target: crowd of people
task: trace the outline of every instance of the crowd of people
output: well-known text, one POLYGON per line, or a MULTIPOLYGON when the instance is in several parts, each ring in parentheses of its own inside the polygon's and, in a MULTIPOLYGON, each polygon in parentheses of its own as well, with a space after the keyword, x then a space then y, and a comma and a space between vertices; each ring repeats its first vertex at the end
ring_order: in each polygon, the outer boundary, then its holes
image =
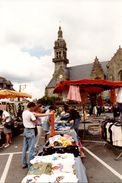
MULTIPOLYGON (((52 112, 53 110, 54 112, 55 108, 54 106, 50 106, 48 110, 44 113, 43 113, 41 104, 37 102, 36 104, 32 102, 30 102, 29 104, 28 102, 27 108, 22 114, 23 123, 24 127, 24 139, 23 143, 22 160, 22 167, 25 168, 30 166, 30 160, 33 159, 36 147, 37 148, 39 147, 37 146, 43 145, 40 143, 42 143, 40 139, 41 139, 43 131, 47 132, 48 131, 50 130, 50 120, 52 112), (28 150, 28 160, 26 154, 26 153, 28 150), (37 129, 37 132, 36 131, 37 129), (37 137, 36 135, 37 134, 37 137)), ((65 105, 64 106, 60 112, 60 115, 61 119, 67 120, 67 122, 73 120, 73 122, 72 129, 73 127, 78 135, 78 130, 81 119, 81 117, 76 109, 74 108, 69 109, 69 107, 65 105)))
MULTIPOLYGON (((24 132, 23 134, 24 138, 23 142, 22 159, 22 167, 25 168, 30 166, 30 161, 34 156, 36 151, 40 145, 43 145, 44 141, 44 139, 42 142, 42 136, 44 137, 43 133, 44 134, 46 134, 50 129, 50 124, 52 112, 55 112, 56 116, 60 116, 60 120, 65 120, 68 122, 66 123, 71 123, 71 128, 72 128, 76 131, 78 139, 79 137, 79 127, 81 120, 81 113, 78 111, 76 106, 72 106, 65 105, 57 108, 54 106, 50 106, 47 111, 44 111, 41 103, 37 101, 37 103, 31 102, 27 103, 27 108, 23 111, 22 116, 22 120, 24 128, 24 132), (26 155, 26 154, 28 150, 28 159, 26 155)), ((6 139, 6 141, 4 146, 5 148, 9 146, 12 142, 12 120, 11 116, 8 112, 4 110, 0 110, 0 120, 2 120, 4 128, 4 132, 6 139)), ((113 115, 114 119, 119 116, 120 116, 120 112, 119 107, 116 103, 114 106, 113 104, 113 115)), ((101 113, 101 108, 100 111, 94 107, 93 110, 93 115, 95 110, 98 110, 96 114, 96 115, 100 115, 101 113)))

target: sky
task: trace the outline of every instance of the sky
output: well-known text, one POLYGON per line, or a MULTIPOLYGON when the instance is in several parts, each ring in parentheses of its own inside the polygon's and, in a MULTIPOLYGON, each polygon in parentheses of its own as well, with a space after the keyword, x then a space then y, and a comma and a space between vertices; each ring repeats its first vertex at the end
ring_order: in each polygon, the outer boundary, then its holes
POLYGON ((58 27, 61 26, 63 31, 63 36, 67 44, 68 51, 67 56, 69 60, 68 66, 80 65, 93 62, 96 56, 99 58, 99 61, 106 61, 110 60, 120 46, 122 46, 122 1, 120 0, 0 0, 0 64, 1 62, 0 71, 0 76, 12 81, 16 90, 19 90, 19 86, 21 85, 22 91, 32 94, 33 98, 41 98, 44 94, 44 90, 51 79, 54 71, 54 63, 51 61, 54 56, 53 50, 54 42, 57 38, 58 27), (26 89, 24 86, 26 83, 26 89))

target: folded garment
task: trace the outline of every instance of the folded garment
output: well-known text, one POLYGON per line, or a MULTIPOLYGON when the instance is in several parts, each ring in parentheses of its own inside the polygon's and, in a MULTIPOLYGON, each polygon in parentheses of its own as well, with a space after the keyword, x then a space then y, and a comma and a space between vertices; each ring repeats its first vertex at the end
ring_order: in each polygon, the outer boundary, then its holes
POLYGON ((37 175, 46 174, 50 175, 52 171, 52 164, 50 163, 38 162, 40 163, 36 163, 31 166, 29 170, 28 175, 37 175))
POLYGON ((68 174, 64 173, 60 173, 62 174, 50 175, 43 174, 39 176, 33 175, 27 175, 22 181, 22 183, 44 183, 44 182, 48 183, 52 182, 50 183, 65 183, 63 182, 71 183, 69 182, 77 183, 78 181, 78 177, 77 179, 76 175, 71 174, 67 173, 68 174))

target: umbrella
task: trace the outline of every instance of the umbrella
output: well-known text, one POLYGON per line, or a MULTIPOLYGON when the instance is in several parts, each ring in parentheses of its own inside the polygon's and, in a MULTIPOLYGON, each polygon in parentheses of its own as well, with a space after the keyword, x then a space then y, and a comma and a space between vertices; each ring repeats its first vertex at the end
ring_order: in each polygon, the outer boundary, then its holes
POLYGON ((14 91, 15 90, 10 90, 4 89, 6 90, 0 90, 0 98, 31 98, 32 96, 26 93, 14 91))
POLYGON ((62 81, 56 85, 55 90, 54 88, 54 93, 60 93, 64 90, 68 89, 70 85, 75 85, 80 86, 81 91, 84 91, 89 93, 90 94, 98 94, 106 90, 109 90, 122 87, 122 82, 116 82, 105 80, 98 80, 88 79, 85 79, 81 80, 68 80, 62 81))

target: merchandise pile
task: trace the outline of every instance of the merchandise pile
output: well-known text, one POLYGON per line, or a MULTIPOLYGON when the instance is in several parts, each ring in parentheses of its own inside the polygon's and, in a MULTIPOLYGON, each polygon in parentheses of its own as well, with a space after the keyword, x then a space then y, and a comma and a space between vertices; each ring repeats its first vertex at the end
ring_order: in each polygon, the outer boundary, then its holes
POLYGON ((62 135, 64 136, 59 135, 55 135, 54 137, 49 138, 49 145, 47 146, 61 146, 65 147, 69 146, 76 145, 73 138, 67 134, 62 135))
POLYGON ((44 156, 36 156, 31 162, 32 165, 27 175, 22 181, 22 183, 37 183, 46 182, 59 183, 68 182, 66 183, 73 182, 78 183, 78 178, 76 174, 75 162, 74 155, 70 153, 59 154, 55 153, 55 154, 44 156))

